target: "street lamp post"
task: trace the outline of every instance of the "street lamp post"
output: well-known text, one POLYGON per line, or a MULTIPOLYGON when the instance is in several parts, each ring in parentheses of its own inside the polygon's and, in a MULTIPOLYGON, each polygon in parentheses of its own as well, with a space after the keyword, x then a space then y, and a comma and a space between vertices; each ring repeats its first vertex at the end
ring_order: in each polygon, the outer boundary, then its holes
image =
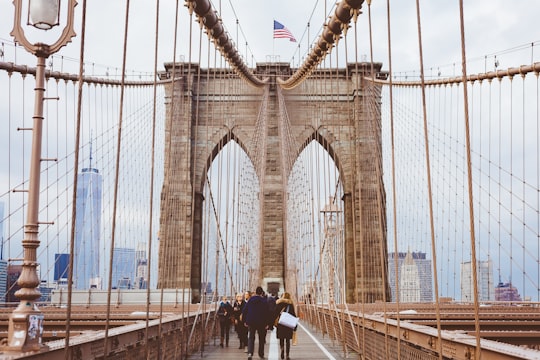
MULTIPOLYGON (((74 10, 77 0, 67 0, 66 18, 67 22, 58 40, 52 44, 38 43, 32 44, 27 38, 21 25, 21 17, 23 6, 23 0, 14 0, 15 13, 13 29, 11 33, 17 43, 21 44, 25 49, 37 57, 37 62, 35 78, 35 87, 32 146, 30 164, 27 215, 22 243, 23 251, 23 259, 22 270, 17 282, 20 288, 15 294, 20 300, 18 307, 13 311, 9 319, 9 326, 7 344, 2 345, 1 350, 12 352, 46 351, 48 347, 42 344, 43 322, 43 315, 35 303, 41 295, 38 287, 40 283, 37 272, 37 249, 40 243, 38 235, 39 229, 39 204, 41 161, 43 106, 45 87, 45 62, 48 57, 70 42, 75 35, 73 27, 74 10)), ((59 24, 59 20, 61 11, 60 0, 27 0, 27 7, 28 12, 27 24, 42 30, 48 30, 59 24)))

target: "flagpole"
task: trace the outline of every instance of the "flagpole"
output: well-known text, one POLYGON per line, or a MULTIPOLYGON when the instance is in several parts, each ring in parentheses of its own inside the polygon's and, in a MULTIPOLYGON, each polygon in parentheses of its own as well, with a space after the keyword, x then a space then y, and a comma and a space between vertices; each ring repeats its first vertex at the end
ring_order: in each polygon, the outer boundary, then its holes
POLYGON ((272 62, 275 62, 275 54, 274 56, 275 50, 275 41, 274 30, 274 26, 275 22, 274 24, 275 19, 274 18, 272 27, 273 29, 272 35, 273 39, 272 56, 272 62))

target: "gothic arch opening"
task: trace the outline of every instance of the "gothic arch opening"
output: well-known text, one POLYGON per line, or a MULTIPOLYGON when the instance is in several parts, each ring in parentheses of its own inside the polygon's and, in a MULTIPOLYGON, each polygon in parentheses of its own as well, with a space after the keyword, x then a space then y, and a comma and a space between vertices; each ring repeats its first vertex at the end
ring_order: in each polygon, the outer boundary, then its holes
POLYGON ((242 159, 248 161, 253 165, 252 160, 249 156, 248 152, 244 144, 239 137, 235 135, 233 131, 229 131, 219 139, 219 140, 215 142, 215 146, 213 148, 208 154, 206 164, 204 165, 204 169, 200 169, 202 173, 200 184, 198 189, 202 190, 207 183, 207 176, 211 171, 211 167, 215 162, 216 158, 219 156, 223 156, 223 152, 226 151, 230 152, 232 148, 235 151, 242 151, 246 155, 246 159, 242 159), (234 146, 231 148, 228 146, 234 146))
POLYGON ((309 302, 334 302, 341 303, 345 301, 345 273, 343 264, 344 254, 344 223, 343 188, 339 170, 334 159, 334 153, 329 144, 316 134, 311 141, 306 143, 292 168, 287 185, 287 207, 286 282, 289 288, 293 287, 298 299, 309 302))
POLYGON ((230 295, 251 288, 253 280, 253 273, 258 260, 260 250, 259 243, 259 181, 253 164, 246 153, 236 140, 231 135, 230 140, 212 154, 202 188, 203 201, 202 206, 201 295, 205 296, 207 301, 216 301, 218 296, 225 294, 230 295))

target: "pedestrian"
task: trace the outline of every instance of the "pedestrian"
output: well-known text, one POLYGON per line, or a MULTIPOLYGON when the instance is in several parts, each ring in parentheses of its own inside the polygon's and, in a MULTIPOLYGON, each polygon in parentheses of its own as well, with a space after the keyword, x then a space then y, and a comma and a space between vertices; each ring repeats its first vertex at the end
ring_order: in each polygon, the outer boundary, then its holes
MULTIPOLYGON (((245 343, 244 352, 246 353, 248 352, 247 348, 248 342, 248 328, 245 324, 245 322, 243 319, 242 322, 244 325, 245 330, 246 328, 245 338, 246 342, 245 343)), ((244 294, 244 300, 247 306, 247 303, 251 297, 252 296, 252 292, 248 290, 246 290, 244 294)), ((242 317, 244 316, 243 314, 242 317)))
POLYGON ((231 321, 231 318, 233 314, 233 309, 226 296, 223 296, 222 300, 220 303, 217 313, 219 319, 220 327, 220 347, 224 347, 224 340, 227 347, 229 346, 229 337, 231 321))
POLYGON ((233 303, 233 310, 234 322, 235 330, 238 336, 239 340, 239 349, 243 349, 247 346, 248 342, 247 335, 248 330, 245 326, 242 320, 242 312, 246 304, 243 293, 239 293, 236 295, 236 299, 233 303))
MULTIPOLYGON (((268 307, 270 316, 274 316, 272 315, 275 314, 276 304, 278 297, 276 293, 272 293, 267 299, 268 307)), ((268 330, 273 330, 273 321, 269 321, 270 325, 270 329, 268 330)), ((274 319, 269 319, 272 320, 274 319)))
POLYGON ((256 289, 255 295, 250 297, 245 306, 243 312, 244 323, 248 328, 249 333, 248 340, 248 360, 252 360, 255 344, 255 336, 258 335, 258 352, 259 358, 264 359, 264 349, 266 336, 266 332, 269 327, 269 320, 271 317, 268 310, 268 306, 262 287, 258 286, 256 289))
MULTIPOLYGON (((281 324, 277 324, 276 336, 279 340, 280 346, 280 355, 281 359, 290 359, 289 355, 290 353, 291 340, 296 329, 292 329, 281 324)), ((274 317, 276 324, 278 319, 282 312, 287 312, 296 317, 295 307, 291 297, 289 293, 285 292, 280 299, 279 298, 276 302, 275 316, 274 317)))

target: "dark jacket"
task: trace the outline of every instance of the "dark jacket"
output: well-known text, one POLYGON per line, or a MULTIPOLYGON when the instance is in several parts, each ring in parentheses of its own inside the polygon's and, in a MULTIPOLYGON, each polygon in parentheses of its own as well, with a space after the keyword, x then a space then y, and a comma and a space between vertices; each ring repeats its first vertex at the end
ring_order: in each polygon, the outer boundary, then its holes
MULTIPOLYGON (((276 302, 276 307, 274 315, 274 319, 277 319, 280 315, 282 311, 287 312, 296 317, 295 308, 292 300, 280 298, 276 302)), ((278 324, 276 334, 277 338, 290 339, 292 338, 294 330, 285 326, 278 324)))
POLYGON ((241 320, 240 317, 244 308, 246 304, 246 302, 242 299, 239 303, 236 299, 233 303, 233 315, 236 320, 239 321, 241 320))
POLYGON ((224 302, 222 301, 218 309, 217 314, 219 318, 220 322, 230 321, 230 319, 233 315, 233 309, 230 303, 228 302, 224 302))
POLYGON ((271 296, 270 295, 267 299, 269 311, 273 314, 275 312, 276 304, 277 297, 271 296))
POLYGON ((270 315, 266 298, 256 295, 251 297, 246 304, 242 312, 244 321, 248 326, 260 328, 269 325, 270 315))

